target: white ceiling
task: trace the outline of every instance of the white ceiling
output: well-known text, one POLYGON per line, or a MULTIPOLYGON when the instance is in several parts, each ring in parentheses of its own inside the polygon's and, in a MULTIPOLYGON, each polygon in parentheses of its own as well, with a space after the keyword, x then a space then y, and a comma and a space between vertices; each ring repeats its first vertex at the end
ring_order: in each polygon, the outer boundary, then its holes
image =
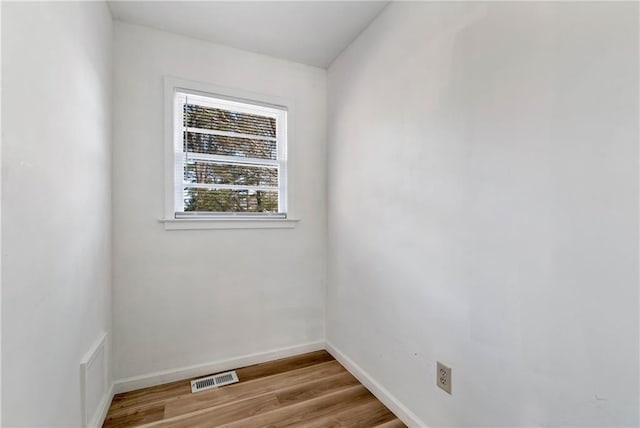
POLYGON ((377 15, 387 5, 388 1, 285 1, 281 2, 263 1, 236 2, 224 1, 110 1, 109 5, 114 19, 164 30, 229 46, 311 65, 326 68, 340 52, 354 40, 357 36, 377 15))

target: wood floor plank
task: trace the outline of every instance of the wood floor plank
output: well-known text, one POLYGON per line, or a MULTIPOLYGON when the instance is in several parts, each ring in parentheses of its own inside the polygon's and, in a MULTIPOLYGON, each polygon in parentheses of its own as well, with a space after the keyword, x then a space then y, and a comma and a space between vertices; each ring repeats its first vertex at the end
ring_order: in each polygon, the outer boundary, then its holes
POLYGON ((176 395, 189 393, 191 391, 189 379, 185 380, 173 382, 161 385, 115 395, 112 402, 109 412, 113 412, 117 414, 119 409, 125 409, 124 412, 130 411, 129 407, 137 407, 148 404, 155 404, 164 402, 165 399, 176 395))
POLYGON ((141 425, 161 420, 164 418, 164 404, 156 403, 141 410, 140 410, 125 414, 114 415, 108 414, 104 422, 103 427, 108 428, 123 428, 141 425))
POLYGON ((165 428, 169 427, 176 428, 186 428, 206 426, 211 427, 217 427, 238 420, 245 420, 254 416, 265 413, 276 409, 280 406, 274 394, 264 394, 259 396, 206 409, 201 410, 141 426, 145 428, 165 428))
POLYGON ((335 360, 328 352, 324 350, 314 352, 272 361, 236 369, 238 376, 247 381, 257 378, 285 372, 326 362, 335 360))
POLYGON ((242 419, 301 402, 307 402, 311 399, 328 395, 335 392, 346 390, 355 386, 360 386, 353 376, 346 372, 331 377, 308 382, 309 388, 314 394, 296 395, 295 393, 301 386, 296 386, 282 389, 275 393, 271 392, 246 398, 242 400, 235 400, 227 404, 205 408, 162 420, 148 425, 155 427, 183 427, 216 426, 242 419), (284 403, 277 399, 278 392, 286 395, 290 398, 284 403), (262 401, 258 401, 262 406, 257 410, 254 403, 263 398, 268 401, 269 406, 263 405, 262 401), (320 383, 324 385, 318 387, 320 383), (271 402, 275 399, 276 403, 271 402))
POLYGON ((379 425, 377 425, 373 428, 407 428, 405 424, 399 419, 395 419, 390 421, 379 425))
POLYGON ((387 409, 382 403, 377 400, 373 400, 359 405, 350 407, 347 409, 330 415, 308 420, 294 426, 300 428, 369 428, 394 420, 397 417, 387 409))
POLYGON ((329 392, 346 387, 354 386, 361 384, 355 377, 345 370, 343 373, 336 375, 319 379, 299 385, 291 385, 275 392, 276 397, 281 405, 291 405, 302 401, 309 400, 329 392))
POLYGON ((315 381, 325 381, 329 377, 336 375, 350 375, 336 360, 327 362, 287 372, 246 381, 239 376, 240 382, 218 389, 213 389, 191 394, 176 397, 165 402, 165 418, 169 418, 203 409, 214 407, 219 405, 252 397, 288 387, 315 381))
MULTIPOLYGON (((223 428, 251 428, 276 426, 280 428, 295 426, 305 422, 306 421, 328 415, 368 401, 375 400, 375 397, 365 388, 361 385, 356 385, 345 389, 318 397, 313 399, 290 405, 250 418, 242 419, 232 423, 220 426, 223 428)), ((215 426, 204 424, 196 426, 199 428, 207 428, 215 426)))
MULTIPOLYGON (((190 395, 191 391, 190 381, 196 378, 192 378, 115 395, 109 410, 109 414, 114 417, 124 415, 149 408, 155 408, 155 405, 177 396, 190 395)), ((238 376, 245 382, 251 380, 286 372, 335 360, 326 350, 312 352, 236 369, 238 376)))
POLYGON ((324 350, 256 365, 236 369, 241 382, 220 388, 192 394, 190 388, 190 379, 117 395, 111 405, 103 426, 111 428, 146 427, 197 428, 220 427, 230 428, 255 427, 355 428, 380 426, 385 428, 404 427, 402 423, 344 368, 324 350))

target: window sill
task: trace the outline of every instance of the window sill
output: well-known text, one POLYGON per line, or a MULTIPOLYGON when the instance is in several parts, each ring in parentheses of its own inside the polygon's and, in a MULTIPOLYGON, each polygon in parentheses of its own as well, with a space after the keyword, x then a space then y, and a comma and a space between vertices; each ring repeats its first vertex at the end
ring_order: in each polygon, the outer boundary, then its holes
POLYGON ((160 219, 159 221, 164 224, 165 230, 195 230, 218 229, 273 229, 294 228, 300 220, 287 218, 268 219, 240 218, 212 218, 190 219, 160 219))

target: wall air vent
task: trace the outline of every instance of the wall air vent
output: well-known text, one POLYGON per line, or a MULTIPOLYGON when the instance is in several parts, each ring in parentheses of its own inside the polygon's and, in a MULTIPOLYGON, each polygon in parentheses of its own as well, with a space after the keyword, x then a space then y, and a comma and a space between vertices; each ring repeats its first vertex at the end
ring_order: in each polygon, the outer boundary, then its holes
POLYGON ((239 382, 238 376, 235 371, 230 371, 196 379, 191 381, 191 388, 193 393, 213 388, 224 386, 230 384, 239 382))

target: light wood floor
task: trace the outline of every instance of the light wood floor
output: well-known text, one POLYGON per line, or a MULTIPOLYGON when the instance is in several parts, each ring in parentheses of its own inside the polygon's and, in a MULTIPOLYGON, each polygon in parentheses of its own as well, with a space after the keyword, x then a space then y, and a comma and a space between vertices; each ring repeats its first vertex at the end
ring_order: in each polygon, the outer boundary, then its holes
POLYGON ((309 428, 350 427, 383 428, 406 427, 397 418, 331 356, 324 350, 237 369, 239 383, 191 394, 190 379, 116 395, 112 402, 105 421, 104 427, 211 427, 302 427, 309 428))

